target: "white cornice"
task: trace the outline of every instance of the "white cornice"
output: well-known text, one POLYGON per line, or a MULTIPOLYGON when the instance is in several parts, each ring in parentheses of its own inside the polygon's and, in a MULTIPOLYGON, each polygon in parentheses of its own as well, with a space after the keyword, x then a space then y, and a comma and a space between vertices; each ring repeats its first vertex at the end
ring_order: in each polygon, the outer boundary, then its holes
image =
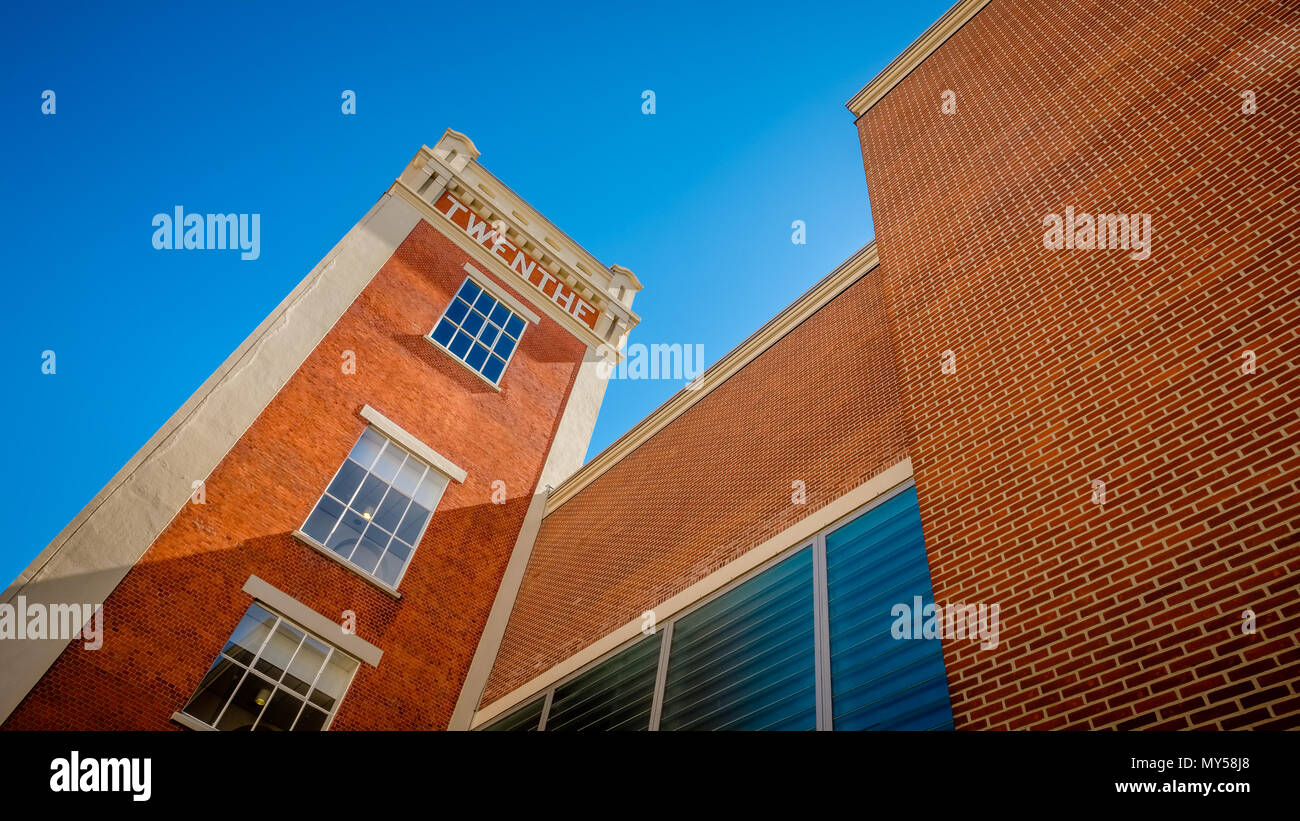
POLYGON ((552 492, 547 502, 546 515, 550 514, 593 482, 601 475, 745 366, 791 330, 879 264, 874 240, 858 251, 762 327, 581 468, 552 492))
POLYGON ((986 5, 991 0, 959 0, 948 11, 861 90, 845 104, 856 117, 860 117, 986 5))
POLYGON ((641 284, 634 274, 621 266, 605 266, 478 162, 478 150, 467 136, 449 129, 433 147, 423 146, 398 179, 408 194, 432 207, 445 190, 490 223, 502 225, 505 238, 540 262, 548 272, 561 280, 599 313, 593 333, 605 345, 614 349, 621 348, 628 334, 641 320, 630 308, 641 284))
MULTIPOLYGON (((474 259, 481 266, 506 282, 516 281, 519 277, 499 259, 482 246, 474 242, 400 179, 391 186, 390 191, 414 207, 424 220, 435 227, 474 259)), ((556 306, 551 300, 540 298, 530 303, 559 323, 591 348, 600 350, 615 349, 615 343, 599 336, 590 329, 556 306)), ((520 288, 521 293, 528 293, 520 288)))

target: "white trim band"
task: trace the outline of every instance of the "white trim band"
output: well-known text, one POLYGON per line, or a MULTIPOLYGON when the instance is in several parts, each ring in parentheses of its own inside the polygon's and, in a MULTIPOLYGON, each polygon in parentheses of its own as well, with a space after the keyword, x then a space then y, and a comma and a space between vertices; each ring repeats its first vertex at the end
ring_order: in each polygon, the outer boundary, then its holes
POLYGON ((466 471, 458 466, 375 409, 367 404, 360 410, 360 415, 385 435, 431 466, 458 483, 463 483, 467 475, 466 471))
POLYGON ((845 104, 858 119, 896 86, 991 1, 989 0, 958 0, 952 7, 845 104))
MULTIPOLYGON (((657 623, 665 621, 775 557, 831 526, 844 517, 913 478, 911 458, 905 458, 820 509, 652 609, 657 623)), ((639 614, 633 620, 559 663, 478 711, 471 723, 471 729, 477 728, 525 702, 547 688, 639 635, 644 623, 639 614)))
POLYGON ((251 575, 242 589, 255 599, 264 603, 290 621, 310 631, 339 649, 377 668, 382 655, 382 650, 354 634, 344 633, 342 626, 319 613, 255 575, 251 575))

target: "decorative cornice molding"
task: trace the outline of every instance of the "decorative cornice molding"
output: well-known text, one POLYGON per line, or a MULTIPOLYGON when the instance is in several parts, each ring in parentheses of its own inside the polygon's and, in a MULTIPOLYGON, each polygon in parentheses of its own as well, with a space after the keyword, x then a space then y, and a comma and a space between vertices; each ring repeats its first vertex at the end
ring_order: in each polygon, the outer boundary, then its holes
MULTIPOLYGON (((410 204, 425 221, 432 225, 472 257, 477 263, 503 281, 509 283, 517 282, 518 276, 497 257, 488 252, 484 247, 475 243, 420 196, 399 179, 390 188, 390 192, 410 204)), ((551 300, 540 297, 530 303, 559 323, 593 349, 612 348, 614 344, 602 338, 555 305, 551 300)), ((524 287, 517 287, 521 294, 529 293, 524 287)))
MULTIPOLYGON (((507 248, 515 247, 533 258, 598 313, 594 328, 587 328, 602 344, 616 350, 622 347, 629 332, 641 321, 630 306, 641 285, 633 273, 620 266, 606 266, 477 162, 478 150, 466 136, 449 129, 433 147, 423 146, 399 177, 394 187, 407 199, 423 205, 447 221, 447 216, 436 205, 445 192, 488 222, 501 227, 507 248)), ((455 230, 448 233, 457 239, 455 230)))
POLYGON ((859 118, 986 5, 991 0, 959 0, 951 8, 872 80, 847 102, 846 107, 859 118))
POLYGON ((874 241, 862 248, 690 383, 586 464, 550 493, 545 514, 551 514, 709 393, 756 358, 787 333, 828 303, 879 264, 874 241))

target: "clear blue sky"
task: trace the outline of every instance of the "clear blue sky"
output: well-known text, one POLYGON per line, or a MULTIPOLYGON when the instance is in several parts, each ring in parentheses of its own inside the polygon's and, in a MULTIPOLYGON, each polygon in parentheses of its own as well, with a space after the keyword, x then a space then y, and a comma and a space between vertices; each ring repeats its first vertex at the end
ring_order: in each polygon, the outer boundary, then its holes
MULTIPOLYGON (((0 32, 0 135, 5 167, 0 212, 8 309, 1 327, 6 398, 0 410, 10 441, 0 494, 14 501, 0 555, 3 583, 12 580, 372 205, 418 149, 453 127, 476 141, 483 164, 604 262, 626 265, 645 283, 634 309, 644 318, 632 341, 702 344, 710 365, 873 236, 854 121, 842 104, 945 11, 952 0, 776 4, 727 3, 577 4, 316 3, 297 6, 237 0, 226 4, 9 3, 0 32), (225 252, 154 251, 151 219, 177 205, 193 211, 261 213, 261 257, 251 262, 225 252), (792 245, 790 224, 799 218, 807 223, 807 245, 792 245), (357 91, 357 115, 340 113, 342 90, 357 91), (40 113, 44 89, 57 92, 55 115, 40 113), (57 354, 57 374, 41 374, 41 352, 57 354), (657 113, 641 114, 644 89, 657 94, 657 113)), ((612 381, 588 456, 596 454, 681 387, 668 381, 612 381)))

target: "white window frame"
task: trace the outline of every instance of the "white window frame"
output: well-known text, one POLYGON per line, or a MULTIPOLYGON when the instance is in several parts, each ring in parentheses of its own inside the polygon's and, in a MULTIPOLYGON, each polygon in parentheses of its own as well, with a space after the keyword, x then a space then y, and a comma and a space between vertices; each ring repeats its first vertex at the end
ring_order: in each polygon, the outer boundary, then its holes
MULTIPOLYGON (((338 467, 294 535, 306 541, 332 559, 340 563, 366 580, 394 594, 403 580, 434 517, 447 488, 452 481, 464 482, 466 472, 371 407, 367 404, 360 413, 370 424, 363 430, 338 467), (425 466, 427 472, 421 476, 421 481, 432 472, 442 476, 445 480, 424 524, 411 545, 411 551, 395 580, 390 584, 376 575, 379 563, 372 572, 327 546, 328 540, 350 508, 351 499, 340 500, 333 496, 328 497, 343 506, 344 512, 323 541, 305 531, 305 527, 328 494, 328 490, 350 459, 352 451, 367 431, 373 430, 386 440, 385 448, 390 444, 402 450, 409 459, 414 459, 425 466)), ((393 482, 381 479, 389 488, 384 495, 395 488, 393 482)), ((372 466, 365 467, 366 477, 373 475, 372 466)), ((390 538, 397 538, 395 529, 390 538)), ((360 484, 352 496, 360 491, 360 484)), ((416 504, 413 497, 409 504, 416 504)))
MULTIPOLYGON (((223 653, 224 643, 183 706, 173 714, 172 719, 191 729, 216 732, 219 728, 183 711, 198 693, 197 689, 208 674, 224 657, 244 671, 215 717, 218 724, 230 706, 232 701, 249 676, 256 676, 271 689, 272 695, 281 690, 304 703, 295 719, 295 723, 307 709, 320 709, 310 702, 309 697, 336 653, 352 661, 355 665, 343 689, 328 712, 320 731, 328 731, 341 705, 346 698, 363 661, 343 650, 333 643, 261 600, 255 600, 243 611, 234 631, 252 608, 257 607, 277 618, 247 665, 223 653), (308 695, 299 694, 278 682, 274 682, 254 667, 282 622, 303 633, 305 637, 285 666, 284 678, 309 636, 326 646, 329 651, 309 686, 308 695)), ((265 713, 266 704, 249 730, 255 730, 265 713)), ((234 636, 233 629, 226 643, 234 636)))
MULTIPOLYGON (((522 345, 522 338, 530 323, 539 323, 539 317, 513 298, 480 272, 466 264, 465 269, 467 277, 456 289, 443 311, 425 336, 433 344, 488 384, 498 388, 516 354, 522 345), (504 361, 500 374, 494 381, 451 350, 450 344, 444 344, 435 339, 433 335, 456 301, 465 281, 472 282, 523 323, 510 354, 504 361)), ((484 329, 480 328, 465 355, 472 351, 484 329)), ((450 320, 456 329, 451 339, 461 331, 461 323, 450 320)), ((494 356, 493 349, 489 347, 489 357, 494 356)), ((470 302, 469 311, 477 311, 470 302)), ((501 327, 501 333, 505 333, 505 323, 501 327)), ((489 320, 485 318, 485 326, 489 320)))

